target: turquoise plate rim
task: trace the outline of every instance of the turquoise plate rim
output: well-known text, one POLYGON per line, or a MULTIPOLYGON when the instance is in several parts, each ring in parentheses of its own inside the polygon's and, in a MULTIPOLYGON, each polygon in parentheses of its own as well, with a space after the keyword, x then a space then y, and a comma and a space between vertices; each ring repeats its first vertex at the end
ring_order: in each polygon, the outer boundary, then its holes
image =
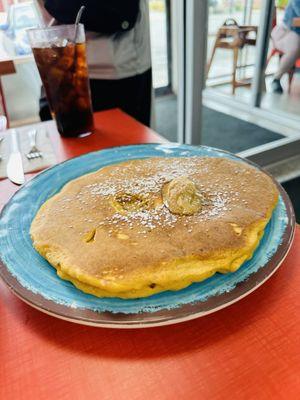
POLYGON ((192 319, 206 315, 233 304, 249 294, 263 284, 281 265, 291 246, 295 231, 295 217, 291 201, 282 186, 267 172, 252 162, 226 151, 207 146, 182 145, 175 143, 158 144, 153 143, 122 146, 117 146, 87 153, 64 161, 44 170, 23 185, 11 198, 3 208, 0 214, 0 220, 5 214, 6 210, 19 192, 28 188, 33 181, 50 170, 61 167, 61 165, 86 156, 114 150, 146 146, 156 146, 164 148, 183 148, 183 150, 190 150, 202 148, 229 156, 251 165, 269 175, 277 186, 283 200, 287 214, 287 224, 280 243, 275 253, 266 264, 246 280, 237 284, 231 291, 210 297, 205 302, 189 303, 173 309, 166 309, 158 311, 129 314, 91 311, 87 309, 73 308, 57 303, 27 289, 14 277, 5 265, 0 256, 0 275, 11 291, 24 302, 37 309, 52 316, 80 324, 112 328, 138 328, 172 324, 192 319))

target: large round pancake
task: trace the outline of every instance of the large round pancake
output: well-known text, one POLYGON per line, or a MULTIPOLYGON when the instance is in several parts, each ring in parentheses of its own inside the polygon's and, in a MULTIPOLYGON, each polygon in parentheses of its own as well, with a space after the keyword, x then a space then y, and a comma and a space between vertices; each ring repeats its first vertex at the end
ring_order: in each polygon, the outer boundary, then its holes
POLYGON ((257 246, 278 199, 277 188, 266 174, 244 163, 221 158, 193 157, 189 158, 153 158, 129 161, 105 167, 94 173, 85 175, 68 183, 61 191, 43 204, 32 223, 31 232, 34 248, 56 268, 59 276, 72 282, 83 291, 99 296, 130 298, 143 297, 166 290, 177 290, 207 278, 218 272, 224 273, 237 270, 251 256, 257 246), (162 188, 166 182, 185 175, 196 184, 204 198, 201 211, 189 216, 172 214, 162 203, 162 188))

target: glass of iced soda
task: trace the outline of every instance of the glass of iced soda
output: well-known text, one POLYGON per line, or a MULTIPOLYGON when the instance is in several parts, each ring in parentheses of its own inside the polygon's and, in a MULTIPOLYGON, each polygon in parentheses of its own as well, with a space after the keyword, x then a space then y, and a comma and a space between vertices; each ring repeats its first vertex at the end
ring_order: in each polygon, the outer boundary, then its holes
POLYGON ((79 24, 76 31, 76 24, 72 25, 61 25, 45 28, 29 29, 28 32, 29 39, 49 104, 51 112, 56 121, 58 130, 61 135, 66 137, 83 136, 92 132, 93 128, 93 116, 86 58, 85 37, 84 26, 79 24))

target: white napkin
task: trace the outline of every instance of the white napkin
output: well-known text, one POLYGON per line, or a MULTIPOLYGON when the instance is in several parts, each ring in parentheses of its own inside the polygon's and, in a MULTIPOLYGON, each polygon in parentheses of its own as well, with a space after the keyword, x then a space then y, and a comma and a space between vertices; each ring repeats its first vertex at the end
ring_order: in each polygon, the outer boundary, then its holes
MULTIPOLYGON (((19 134, 19 145, 22 156, 24 172, 26 173, 31 172, 38 171, 44 169, 57 163, 57 161, 55 153, 47 131, 47 124, 39 124, 35 126, 27 126, 16 128, 19 134), (33 129, 37 129, 37 147, 42 153, 42 157, 30 160, 27 159, 26 155, 30 150, 30 146, 28 132, 33 129)), ((0 144, 0 156, 2 157, 2 161, 0 161, 0 179, 7 177, 6 170, 6 166, 10 150, 10 130, 7 130, 3 135, 0 131, 0 137, 4 136, 4 140, 0 144)))

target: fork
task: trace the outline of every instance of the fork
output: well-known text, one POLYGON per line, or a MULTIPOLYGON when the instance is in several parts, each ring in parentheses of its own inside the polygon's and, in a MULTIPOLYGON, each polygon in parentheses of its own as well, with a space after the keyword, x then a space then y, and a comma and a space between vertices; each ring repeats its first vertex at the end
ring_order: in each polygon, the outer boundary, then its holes
POLYGON ((26 155, 27 159, 29 159, 29 160, 38 158, 43 157, 42 153, 37 147, 36 142, 37 134, 37 130, 35 129, 28 132, 28 133, 31 149, 26 155))
MULTIPOLYGON (((7 118, 3 115, 1 115, 0 118, 0 131, 2 132, 6 130, 7 126, 7 118)), ((3 141, 4 137, 0 137, 0 145, 2 141, 3 141)), ((1 162, 3 158, 1 154, 0 157, 0 162, 1 162)))
MULTIPOLYGON (((4 138, 2 137, 0 137, 0 145, 1 143, 2 142, 4 138)), ((0 154, 0 161, 2 161, 2 156, 0 154)))

